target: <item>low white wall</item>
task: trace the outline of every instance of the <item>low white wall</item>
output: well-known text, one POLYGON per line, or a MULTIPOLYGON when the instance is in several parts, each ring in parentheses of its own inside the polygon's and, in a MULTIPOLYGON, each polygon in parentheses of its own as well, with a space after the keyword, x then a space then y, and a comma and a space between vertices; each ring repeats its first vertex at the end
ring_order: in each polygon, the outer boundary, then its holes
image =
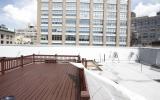
POLYGON ((135 54, 132 56, 132 60, 136 59, 136 56, 134 55, 138 55, 138 49, 136 48, 125 48, 107 47, 97 47, 79 46, 75 47, 69 46, 36 46, 0 46, 0 56, 3 57, 15 57, 23 55, 27 55, 35 53, 36 54, 51 54, 49 55, 57 54, 74 55, 80 55, 81 57, 93 60, 94 59, 101 62, 105 60, 118 60, 118 59, 122 61, 122 60, 124 61, 128 60, 131 53, 132 52, 135 54), (113 57, 116 51, 117 55, 119 56, 116 58, 113 57))
POLYGON ((99 47, 81 46, 15 46, 12 45, 8 46, 0 46, 0 57, 15 57, 23 55, 29 55, 34 53, 37 54, 48 54, 52 55, 56 54, 73 55, 79 55, 84 58, 91 59, 89 60, 93 60, 95 59, 96 61, 103 62, 105 58, 105 61, 111 61, 115 60, 126 61, 132 60, 133 61, 138 59, 139 57, 140 59, 140 60, 147 64, 153 65, 154 64, 160 64, 160 48, 136 48, 118 47, 99 47), (115 51, 118 56, 117 58, 114 58, 115 51))

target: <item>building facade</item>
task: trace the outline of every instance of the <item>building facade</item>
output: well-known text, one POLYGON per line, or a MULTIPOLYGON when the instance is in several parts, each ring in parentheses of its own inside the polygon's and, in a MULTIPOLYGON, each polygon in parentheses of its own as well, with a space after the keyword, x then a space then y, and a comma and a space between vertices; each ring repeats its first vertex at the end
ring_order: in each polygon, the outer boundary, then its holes
POLYGON ((102 46, 130 46, 130 20, 131 15, 130 10, 130 0, 38 0, 37 13, 37 43, 39 44, 60 45, 77 45, 102 46))
POLYGON ((28 25, 28 27, 23 29, 16 29, 15 39, 15 43, 18 44, 36 44, 36 42, 37 36, 36 38, 37 34, 36 29, 34 26, 28 25))
POLYGON ((5 25, 0 25, 0 45, 13 44, 14 44, 14 42, 15 32, 8 30, 8 27, 7 29, 5 25))
POLYGON ((157 12, 157 16, 150 17, 146 16, 142 17, 133 17, 132 20, 132 25, 131 23, 132 29, 131 27, 132 31, 132 35, 133 35, 132 37, 133 43, 131 44, 135 45, 150 46, 152 46, 152 42, 160 41, 160 14, 158 13, 157 12))

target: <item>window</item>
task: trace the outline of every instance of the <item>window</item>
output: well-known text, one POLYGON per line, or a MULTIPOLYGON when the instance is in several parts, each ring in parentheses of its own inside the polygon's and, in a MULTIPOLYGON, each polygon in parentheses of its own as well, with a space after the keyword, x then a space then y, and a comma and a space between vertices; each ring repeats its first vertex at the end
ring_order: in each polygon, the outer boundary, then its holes
POLYGON ((93 6, 94 10, 103 10, 103 4, 101 3, 95 3, 93 6))
POLYGON ((48 29, 41 29, 41 32, 48 32, 48 29))
POLYGON ((93 25, 103 25, 103 20, 95 19, 93 21, 93 25))
POLYGON ((41 27, 41 32, 48 32, 48 27, 41 27))
POLYGON ((107 28, 106 32, 116 32, 116 28, 107 28))
POLYGON ((48 22, 41 22, 41 24, 48 24, 48 22))
POLYGON ((67 10, 66 12, 66 16, 76 16, 76 10, 67 10))
POLYGON ((125 28, 120 28, 120 34, 126 34, 127 29, 125 28))
POLYGON ((97 19, 97 18, 101 18, 102 20, 103 16, 103 12, 98 11, 94 11, 93 13, 93 17, 97 19))
POLYGON ((9 41, 7 41, 6 44, 9 44, 9 41))
POLYGON ((106 39, 107 37, 107 42, 115 42, 116 38, 115 36, 107 36, 106 39))
POLYGON ((76 19, 66 19, 66 24, 76 24, 76 19))
POLYGON ((41 16, 48 16, 48 10, 41 10, 41 16))
POLYGON ((6 39, 9 39, 9 35, 6 35, 6 39))
POLYGON ((41 40, 48 40, 48 35, 41 35, 41 40))
POLYGON ((80 11, 80 16, 81 18, 85 18, 89 19, 89 11, 80 11))
POLYGON ((127 4, 121 4, 120 6, 120 10, 123 11, 127 11, 127 4))
POLYGON ((107 26, 116 26, 116 20, 107 20, 107 26))
POLYGON ((103 33, 103 28, 97 27, 93 27, 93 33, 103 33))
POLYGON ((53 10, 52 12, 52 16, 62 16, 63 15, 63 11, 61 10, 53 10))
POLYGON ((4 44, 4 41, 1 41, 1 44, 4 44))
POLYGON ((120 19, 126 19, 127 17, 127 13, 123 12, 121 12, 120 15, 120 19))
POLYGON ((125 20, 123 21, 122 19, 120 22, 120 26, 127 26, 127 21, 125 20))
POLYGON ((62 40, 62 35, 52 35, 52 40, 57 40, 55 41, 62 40))
POLYGON ((80 27, 79 29, 79 33, 89 33, 90 31, 88 30, 91 30, 87 27, 80 27))
POLYGON ((67 2, 66 5, 66 9, 69 10, 76 10, 76 3, 74 2, 67 2))
POLYGON ((148 33, 143 33, 142 36, 144 38, 148 38, 149 34, 148 36, 148 33))
POLYGON ((80 19, 80 25, 89 25, 90 20, 88 19, 80 19))
POLYGON ((66 40, 69 41, 75 41, 76 39, 75 35, 66 35, 66 40))
POLYGON ((53 18, 52 20, 52 24, 62 24, 62 19, 60 18, 53 18))
POLYGON ((102 40, 102 36, 93 36, 93 41, 98 42, 102 42, 103 38, 102 40))
POLYGON ((52 29, 52 32, 62 32, 62 27, 56 26, 55 25, 52 29))
POLYGON ((48 24, 48 18, 41 18, 41 24, 48 24))
POLYGON ((107 6, 109 8, 106 8, 112 11, 116 11, 116 4, 110 4, 107 6))
POLYGON ((116 12, 109 12, 107 16, 109 18, 116 18, 116 12))
POLYGON ((48 22, 48 18, 41 18, 41 22, 48 22))
POLYGON ((1 35, 1 39, 4 39, 4 35, 2 33, 1 35))
POLYGON ((62 10, 62 2, 57 2, 52 4, 53 10, 62 10))
POLYGON ((87 3, 81 2, 80 5, 80 10, 87 11, 89 11, 90 6, 89 3, 87 3))
POLYGON ((80 35, 79 37, 79 41, 89 41, 89 36, 87 35, 80 35))
POLYGON ((126 37, 120 37, 120 42, 126 42, 126 37))
POLYGON ((112 35, 117 33, 115 32, 108 32, 106 33, 111 35, 112 33, 112 35))
POLYGON ((76 33, 76 28, 74 27, 66 27, 66 32, 69 33, 76 33))
POLYGON ((108 44, 105 46, 117 46, 114 44, 108 44))

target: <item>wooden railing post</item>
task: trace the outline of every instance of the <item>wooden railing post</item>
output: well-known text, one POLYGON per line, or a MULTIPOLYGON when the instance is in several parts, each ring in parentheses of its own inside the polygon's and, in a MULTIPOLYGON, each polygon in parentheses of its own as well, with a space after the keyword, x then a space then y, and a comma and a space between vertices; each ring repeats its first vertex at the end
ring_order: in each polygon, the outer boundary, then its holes
POLYGON ((85 58, 85 68, 87 68, 87 60, 85 58))
POLYGON ((81 88, 80 86, 81 90, 86 90, 86 86, 84 78, 84 69, 79 69, 79 75, 81 83, 80 81, 81 85, 81 88))
POLYGON ((22 54, 20 60, 21 58, 21 66, 23 69, 23 63, 24 61, 23 60, 24 58, 22 54))
POLYGON ((78 61, 76 62, 81 63, 81 59, 79 54, 78 57, 78 61))
POLYGON ((31 63, 35 63, 35 54, 33 54, 33 62, 31 63))
POLYGON ((3 57, 1 60, 1 67, 2 75, 6 74, 5 73, 5 58, 7 57, 3 57))
POLYGON ((90 98, 89 91, 88 91, 86 82, 84 74, 84 69, 79 69, 80 85, 81 83, 80 88, 81 91, 80 100, 89 100, 90 98))
POLYGON ((82 64, 84 64, 84 58, 82 58, 82 64))
POLYGON ((57 60, 57 56, 59 55, 55 54, 55 60, 57 60))

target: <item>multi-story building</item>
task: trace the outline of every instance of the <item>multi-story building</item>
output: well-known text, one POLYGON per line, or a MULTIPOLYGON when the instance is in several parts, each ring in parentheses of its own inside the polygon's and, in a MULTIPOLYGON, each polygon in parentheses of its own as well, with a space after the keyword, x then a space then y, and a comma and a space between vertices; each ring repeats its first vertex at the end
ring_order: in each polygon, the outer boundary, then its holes
POLYGON ((0 45, 13 44, 14 44, 14 42, 15 32, 11 31, 7 28, 6 27, 6 26, 2 24, 1 26, 0 24, 0 45))
POLYGON ((132 18, 136 17, 136 13, 135 12, 131 12, 131 18, 132 18))
POLYGON ((132 20, 132 25, 130 26, 132 26, 131 30, 132 28, 132 33, 133 35, 132 40, 134 41, 133 45, 137 45, 150 46, 152 45, 152 42, 159 41, 160 41, 160 14, 158 13, 157 12, 157 16, 150 17, 146 16, 142 17, 133 17, 132 20))
POLYGON ((37 43, 39 44, 60 45, 75 45, 106 46, 130 46, 130 18, 131 14, 130 11, 130 0, 38 0, 37 19, 37 43))
POLYGON ((36 38, 37 40, 36 35, 37 35, 36 28, 34 26, 30 25, 27 26, 29 27, 22 29, 16 29, 15 39, 15 43, 18 44, 35 44, 36 42, 36 38))

